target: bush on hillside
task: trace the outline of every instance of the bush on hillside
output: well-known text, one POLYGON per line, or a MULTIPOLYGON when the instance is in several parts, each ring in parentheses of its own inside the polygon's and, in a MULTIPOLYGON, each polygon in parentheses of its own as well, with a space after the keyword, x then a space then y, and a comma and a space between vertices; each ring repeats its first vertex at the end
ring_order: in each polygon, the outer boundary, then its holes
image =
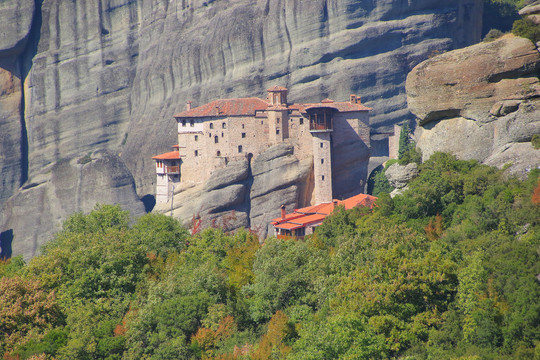
POLYGON ((512 28, 512 32, 517 36, 523 37, 528 39, 535 43, 540 42, 540 25, 535 24, 533 21, 527 18, 526 18, 515 21, 512 28))

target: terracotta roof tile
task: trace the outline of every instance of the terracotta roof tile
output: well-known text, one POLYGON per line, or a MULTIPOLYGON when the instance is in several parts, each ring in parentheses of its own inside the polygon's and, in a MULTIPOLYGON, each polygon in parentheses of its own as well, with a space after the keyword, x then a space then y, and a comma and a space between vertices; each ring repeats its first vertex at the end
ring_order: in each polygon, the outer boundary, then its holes
POLYGON ((152 159, 161 160, 169 160, 180 159, 180 156, 178 151, 171 151, 173 152, 169 152, 152 157, 152 159))
POLYGON ((359 194, 341 201, 335 200, 330 203, 324 203, 298 209, 282 218, 273 219, 272 224, 274 227, 282 229, 291 230, 306 226, 308 224, 322 222, 334 209, 337 203, 338 206, 343 206, 348 210, 357 206, 364 206, 372 209, 377 198, 373 196, 365 194, 359 194))
POLYGON ((266 90, 270 92, 273 91, 285 91, 289 90, 287 88, 276 85, 275 85, 270 88, 266 90))
POLYGON ((239 98, 235 99, 222 99, 213 101, 209 103, 174 115, 175 118, 190 118, 197 117, 220 116, 254 116, 256 111, 266 110, 270 105, 267 101, 257 98, 239 98))

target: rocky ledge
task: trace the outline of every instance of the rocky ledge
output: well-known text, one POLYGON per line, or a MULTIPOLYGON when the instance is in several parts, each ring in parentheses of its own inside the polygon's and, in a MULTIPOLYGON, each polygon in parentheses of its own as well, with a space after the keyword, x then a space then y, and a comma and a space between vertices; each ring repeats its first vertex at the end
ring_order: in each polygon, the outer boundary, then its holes
POLYGON ((406 85, 409 110, 416 115, 419 126, 414 134, 424 159, 437 151, 450 152, 462 159, 474 159, 490 165, 501 167, 507 164, 509 173, 524 176, 530 169, 540 166, 540 150, 534 149, 531 143, 532 135, 540 133, 540 53, 533 43, 526 39, 508 35, 503 38, 492 42, 482 43, 436 56, 417 65, 408 76, 406 85))

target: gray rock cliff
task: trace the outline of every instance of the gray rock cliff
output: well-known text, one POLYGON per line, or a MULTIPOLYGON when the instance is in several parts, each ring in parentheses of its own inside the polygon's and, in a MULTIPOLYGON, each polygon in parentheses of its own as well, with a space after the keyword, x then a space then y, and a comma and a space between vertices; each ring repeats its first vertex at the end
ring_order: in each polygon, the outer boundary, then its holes
POLYGON ((56 163, 51 169, 51 173, 46 176, 36 177, 34 183, 30 183, 25 186, 6 202, 0 214, 0 228, 3 232, 10 232, 12 236, 9 246, 13 255, 23 254, 26 260, 38 253, 40 246, 51 239, 53 233, 60 230, 61 222, 74 212, 90 212, 97 203, 107 203, 118 204, 124 209, 130 209, 132 216, 139 216, 145 213, 144 207, 136 195, 132 175, 117 155, 104 150, 69 160, 65 159, 56 163))
MULTIPOLYGON (((125 163, 133 176, 139 197, 154 193, 154 170, 151 156, 165 151, 176 142, 173 114, 182 109, 188 99, 199 105, 216 98, 243 96, 264 96, 266 87, 277 84, 290 88, 290 99, 297 102, 320 100, 329 96, 337 100, 346 99, 350 93, 362 94, 364 103, 374 108, 373 124, 375 131, 411 117, 406 107, 404 84, 407 72, 431 54, 465 46, 476 42, 480 39, 482 0, 422 0, 405 2, 400 0, 316 0, 310 1, 226 0, 116 0, 112 1, 6 0, 0 6, 0 90, 0 167, 2 174, 0 201, 3 231, 13 230, 15 241, 35 244, 37 240, 28 229, 68 216, 68 211, 51 211, 48 206, 34 207, 36 200, 55 203, 58 190, 52 176, 58 164, 79 158, 88 153, 104 150, 120 156, 116 159, 125 163), (40 185, 24 189, 29 183, 40 185)), ((107 168, 100 173, 110 200, 119 192, 113 169, 107 168)), ((275 187, 281 199, 303 192, 282 184, 275 187)), ((12 247, 31 255, 33 246, 12 247)), ((70 211, 84 210, 82 206, 61 205, 70 211)), ((243 206, 258 206, 258 196, 243 206)), ((364 170, 354 170, 351 175, 358 179, 364 170)), ((238 198, 249 190, 236 187, 238 198)), ((128 201, 137 212, 141 203, 128 201)), ((353 164, 344 159, 344 167, 353 164)))
POLYGON ((540 166, 540 150, 535 150, 531 144, 532 135, 540 133, 540 53, 533 43, 526 39, 512 36, 507 36, 494 42, 482 43, 446 53, 423 62, 413 69, 407 80, 407 90, 409 109, 417 116, 419 125, 415 133, 418 147, 421 149, 424 159, 436 151, 450 152, 462 159, 473 159, 499 167, 510 164, 509 172, 523 177, 530 169, 540 166))
POLYGON ((167 204, 158 204, 154 211, 169 214, 172 208, 174 218, 178 218, 190 227, 194 218, 200 218, 203 226, 223 226, 228 230, 244 227, 249 227, 263 237, 268 233, 267 224, 280 214, 280 206, 285 204, 288 211, 292 211, 296 207, 308 204, 311 198, 312 184, 310 180, 312 162, 311 158, 300 162, 293 153, 292 147, 284 144, 280 144, 271 147, 254 159, 234 162, 229 163, 226 167, 215 171, 207 183, 194 186, 186 186, 175 189, 173 198, 167 204))

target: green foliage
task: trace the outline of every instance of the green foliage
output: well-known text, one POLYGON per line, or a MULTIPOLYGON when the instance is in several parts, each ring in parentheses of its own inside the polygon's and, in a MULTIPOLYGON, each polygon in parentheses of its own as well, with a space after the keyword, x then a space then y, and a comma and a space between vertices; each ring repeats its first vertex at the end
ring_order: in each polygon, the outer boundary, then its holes
POLYGON ((419 176, 410 182, 408 191, 393 198, 382 192, 373 210, 337 208, 305 241, 267 239, 262 247, 254 234, 242 229, 233 234, 210 228, 191 236, 174 218, 154 214, 146 215, 130 225, 129 215, 116 206, 99 206, 89 214, 75 214, 64 223, 62 230, 27 266, 20 257, 0 263, 0 355, 5 358, 106 359, 344 359, 428 358, 437 359, 532 359, 540 355, 540 292, 536 276, 540 273, 540 170, 532 170, 525 181, 510 178, 501 171, 472 161, 460 161, 451 155, 438 153, 419 166, 419 176))
POLYGON ((498 29, 490 29, 488 33, 485 36, 483 40, 485 42, 490 42, 498 39, 504 35, 504 33, 498 29))
POLYGON ((513 22, 519 18, 518 10, 523 6, 523 0, 484 0, 484 8, 482 26, 482 35, 485 36, 492 29, 496 29, 502 32, 511 31, 513 22))
POLYGON ((416 143, 410 139, 411 134, 410 133, 409 124, 405 123, 400 133, 399 144, 398 157, 398 161, 400 165, 405 165, 411 163, 415 163, 420 164, 422 160, 422 156, 420 151, 416 147, 416 143))
POLYGON ((367 192, 374 196, 378 196, 382 193, 390 193, 394 188, 389 184, 388 180, 385 175, 385 169, 381 166, 377 167, 379 168, 374 169, 370 176, 368 180, 368 188, 367 192))
POLYGON ((532 137, 531 141, 532 145, 535 149, 540 149, 540 134, 534 134, 532 137))
POLYGON ((531 19, 526 18, 520 19, 515 21, 512 28, 512 31, 515 35, 526 38, 530 40, 534 43, 540 42, 540 25, 535 24, 531 19))
POLYGON ((398 159, 402 159, 405 153, 408 151, 410 143, 410 132, 409 125, 410 124, 406 123, 402 126, 399 139, 398 152, 398 159))

